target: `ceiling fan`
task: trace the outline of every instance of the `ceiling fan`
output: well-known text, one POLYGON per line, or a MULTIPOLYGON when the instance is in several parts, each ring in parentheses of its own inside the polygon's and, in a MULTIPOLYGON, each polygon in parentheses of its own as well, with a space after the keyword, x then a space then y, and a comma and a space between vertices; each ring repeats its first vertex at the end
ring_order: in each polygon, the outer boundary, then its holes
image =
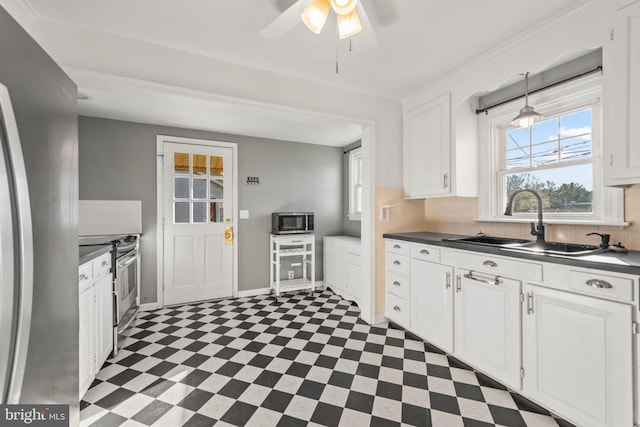
POLYGON ((262 35, 269 38, 280 38, 301 21, 313 32, 319 34, 323 28, 331 11, 337 15, 337 29, 340 39, 350 38, 356 36, 357 49, 363 51, 371 49, 378 44, 378 40, 364 7, 360 0, 298 0, 261 30, 262 35))

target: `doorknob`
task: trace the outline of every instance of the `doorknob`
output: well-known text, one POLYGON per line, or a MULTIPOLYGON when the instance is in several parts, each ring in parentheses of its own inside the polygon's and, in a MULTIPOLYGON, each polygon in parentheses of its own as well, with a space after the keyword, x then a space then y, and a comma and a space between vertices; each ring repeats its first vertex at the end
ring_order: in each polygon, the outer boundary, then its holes
POLYGON ((228 245, 232 245, 233 243, 234 238, 233 233, 233 227, 229 226, 228 226, 226 227, 225 228, 224 236, 225 244, 228 245))

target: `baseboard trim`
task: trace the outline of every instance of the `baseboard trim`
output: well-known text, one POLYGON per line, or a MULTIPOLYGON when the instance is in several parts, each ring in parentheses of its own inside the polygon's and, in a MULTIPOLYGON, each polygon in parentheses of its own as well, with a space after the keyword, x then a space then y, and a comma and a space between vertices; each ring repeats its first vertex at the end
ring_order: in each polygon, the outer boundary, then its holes
POLYGON ((159 308, 157 302, 153 302, 155 303, 150 303, 140 304, 139 309, 139 311, 143 311, 144 312, 149 311, 153 311, 158 309, 159 308))
POLYGON ((372 324, 376 324, 385 323, 389 321, 386 317, 385 315, 376 315, 374 319, 374 323, 372 324))

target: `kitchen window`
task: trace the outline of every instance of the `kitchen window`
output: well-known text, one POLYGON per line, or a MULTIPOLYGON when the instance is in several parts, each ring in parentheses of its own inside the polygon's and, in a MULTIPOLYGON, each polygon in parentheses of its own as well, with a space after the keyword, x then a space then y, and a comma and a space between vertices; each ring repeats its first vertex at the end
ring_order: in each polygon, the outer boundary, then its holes
POLYGON ((601 76, 589 76, 553 89, 548 89, 530 97, 529 104, 545 116, 542 121, 527 128, 516 128, 510 124, 524 100, 518 100, 489 112, 486 116, 480 116, 480 220, 493 221, 527 221, 536 216, 537 208, 536 198, 528 193, 523 193, 517 197, 513 212, 513 219, 503 216, 508 197, 518 188, 528 188, 537 191, 542 198, 545 223, 608 224, 623 225, 623 198, 621 190, 606 187, 602 184, 601 157, 602 139, 601 76))
POLYGON ((363 185, 362 160, 362 148, 357 148, 349 152, 349 214, 348 216, 350 220, 360 220, 362 212, 362 189, 363 185))

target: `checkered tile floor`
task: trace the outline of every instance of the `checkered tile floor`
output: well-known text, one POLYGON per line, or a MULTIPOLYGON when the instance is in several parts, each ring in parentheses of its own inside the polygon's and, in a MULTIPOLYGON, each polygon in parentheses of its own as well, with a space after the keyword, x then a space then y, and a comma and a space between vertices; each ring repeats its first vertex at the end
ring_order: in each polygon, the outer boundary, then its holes
POLYGON ((81 403, 81 426, 203 426, 220 425, 249 426, 287 426, 310 425, 339 426, 395 426, 406 425, 443 427, 518 426, 571 426, 567 422, 553 418, 548 412, 402 330, 386 324, 370 326, 359 319, 359 309, 327 290, 310 297, 305 292, 281 297, 278 303, 268 296, 209 302, 142 313, 120 353, 105 364, 81 403))

